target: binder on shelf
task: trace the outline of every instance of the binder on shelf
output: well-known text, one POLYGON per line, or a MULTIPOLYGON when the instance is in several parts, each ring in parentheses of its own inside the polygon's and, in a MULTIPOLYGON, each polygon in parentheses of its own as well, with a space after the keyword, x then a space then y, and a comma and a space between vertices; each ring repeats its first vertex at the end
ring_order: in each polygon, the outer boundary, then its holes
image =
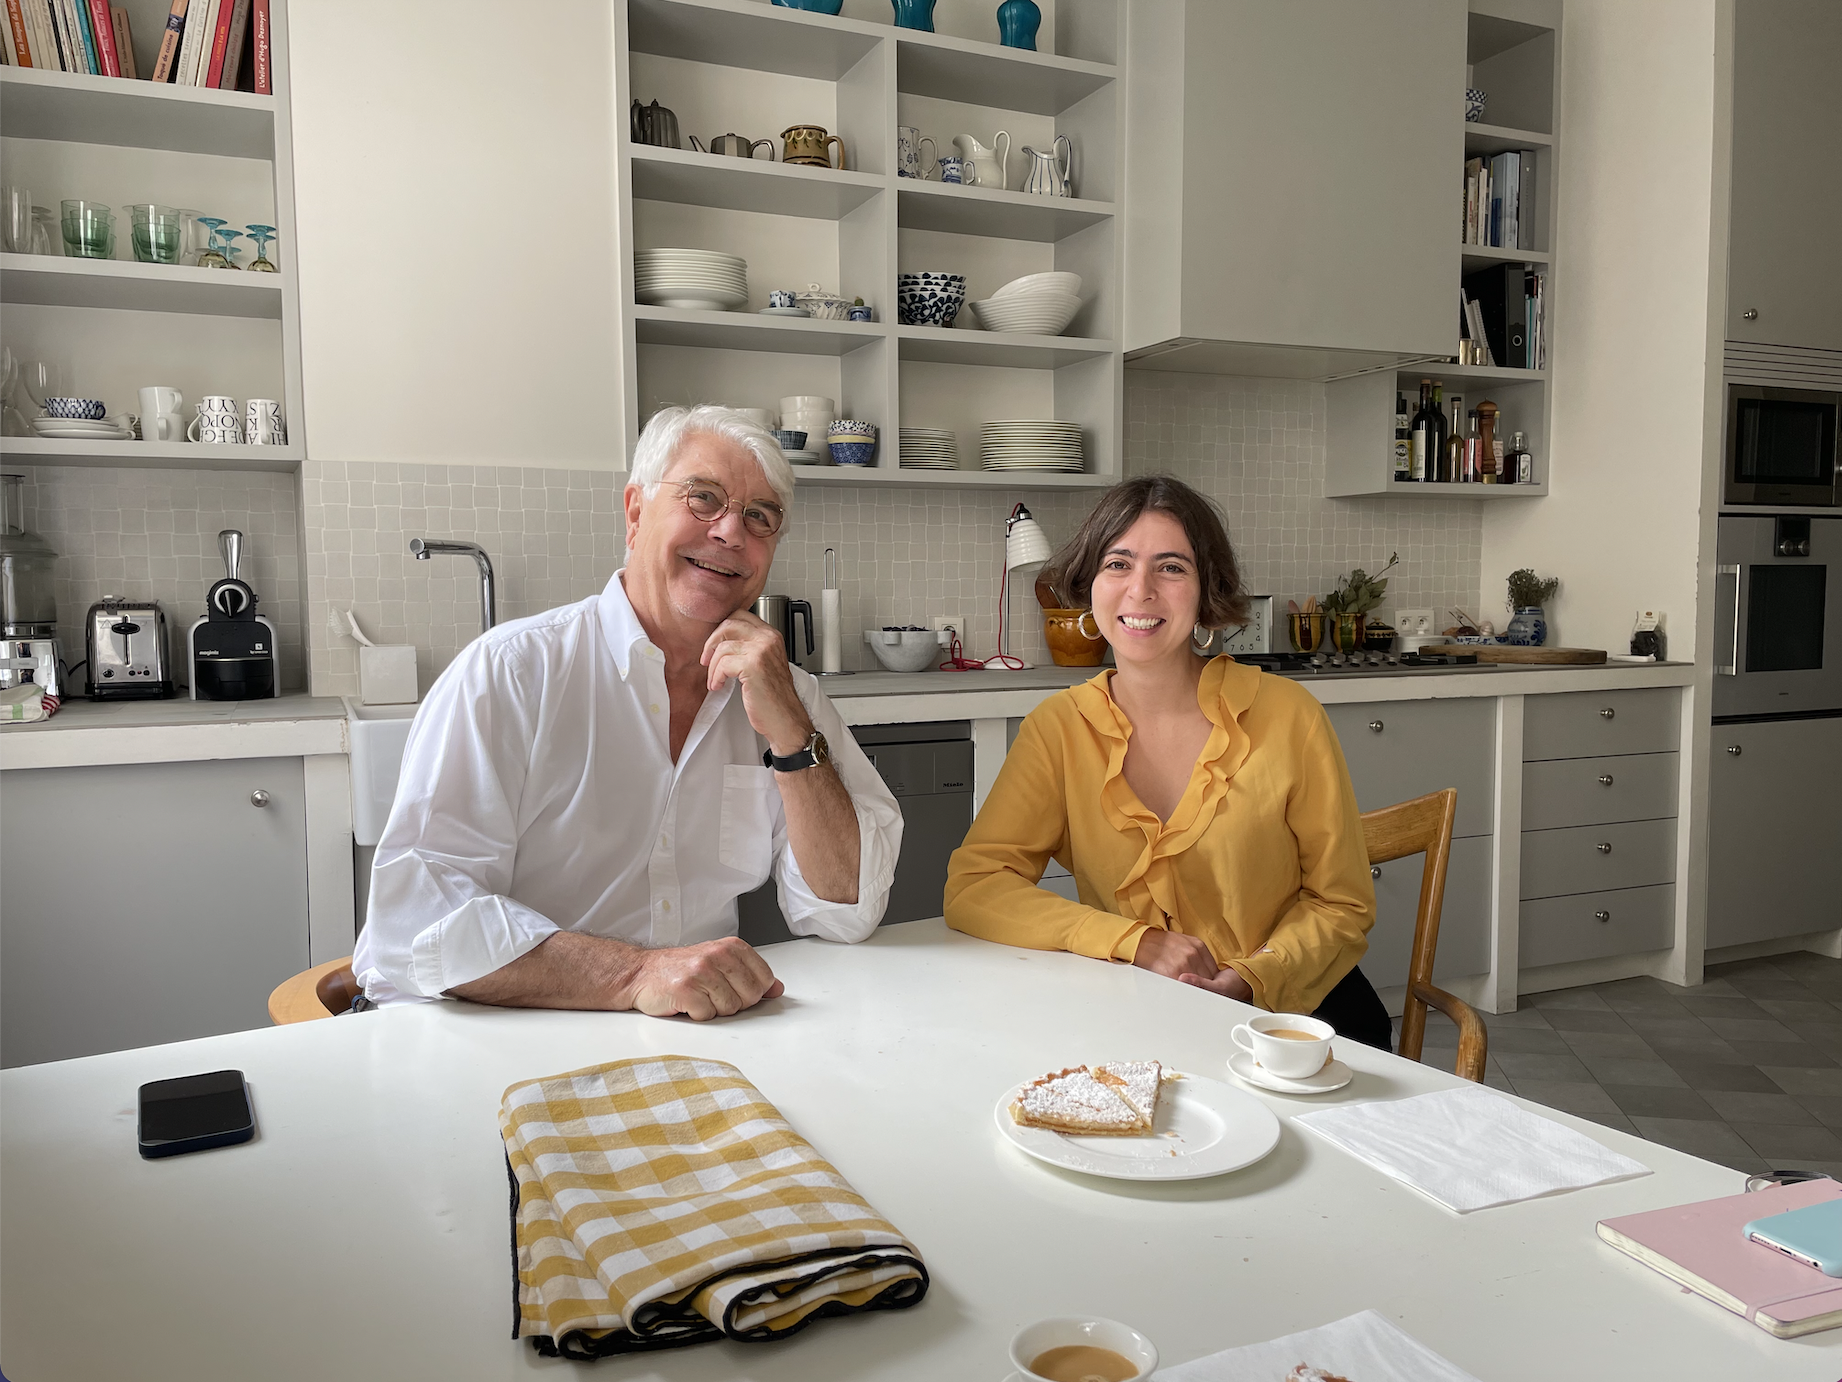
POLYGON ((1526 266, 1519 264, 1493 265, 1465 276, 1462 284, 1466 296, 1476 302, 1489 351, 1496 365, 1518 369, 1531 368, 1528 352, 1528 299, 1525 287, 1526 266))

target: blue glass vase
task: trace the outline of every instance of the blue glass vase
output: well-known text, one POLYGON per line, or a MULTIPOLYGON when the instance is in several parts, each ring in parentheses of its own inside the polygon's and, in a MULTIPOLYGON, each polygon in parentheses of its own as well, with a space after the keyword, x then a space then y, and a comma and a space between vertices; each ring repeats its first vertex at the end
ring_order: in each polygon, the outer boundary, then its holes
POLYGON ((1032 51, 1036 50, 1036 40, 1042 17, 1041 10, 1034 0, 1003 0, 996 11, 1001 45, 1032 51))
POLYGON ((936 0, 891 0, 894 12, 894 26, 927 32, 934 32, 933 14, 936 0))
POLYGON ((1511 646, 1528 647, 1544 646, 1547 635, 1547 626, 1543 609, 1539 606, 1517 607, 1504 632, 1505 642, 1511 646))
POLYGON ((773 5, 781 7, 834 16, 841 12, 843 0, 772 0, 773 5))

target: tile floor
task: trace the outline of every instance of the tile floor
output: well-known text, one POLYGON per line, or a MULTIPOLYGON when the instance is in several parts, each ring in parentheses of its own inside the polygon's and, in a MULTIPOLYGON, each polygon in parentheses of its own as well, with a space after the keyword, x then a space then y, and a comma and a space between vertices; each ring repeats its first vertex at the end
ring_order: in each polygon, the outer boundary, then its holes
MULTIPOLYGON (((1708 967, 1703 985, 1687 989, 1646 977, 1528 996, 1515 1014, 1484 1015, 1489 1032, 1487 1084, 1748 1173, 1770 1169, 1814 1169, 1842 1179, 1842 961, 1802 952, 1708 967)), ((1437 1013, 1430 1014, 1423 1062, 1452 1068, 1457 1029, 1437 1013)))

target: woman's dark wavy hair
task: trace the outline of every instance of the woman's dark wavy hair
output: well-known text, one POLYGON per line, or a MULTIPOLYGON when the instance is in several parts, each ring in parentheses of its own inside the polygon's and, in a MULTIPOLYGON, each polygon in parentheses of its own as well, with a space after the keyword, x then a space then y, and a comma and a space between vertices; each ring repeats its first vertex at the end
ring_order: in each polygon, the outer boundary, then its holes
POLYGON ((1049 568, 1050 578, 1065 595, 1081 607, 1090 604, 1092 585, 1108 551, 1143 513, 1154 510, 1168 514, 1181 524, 1195 554, 1201 589, 1198 622, 1211 630, 1230 627, 1246 621, 1247 607, 1238 566, 1223 516, 1212 500, 1177 478, 1165 474, 1132 478, 1106 490, 1078 532, 1056 555, 1049 568))

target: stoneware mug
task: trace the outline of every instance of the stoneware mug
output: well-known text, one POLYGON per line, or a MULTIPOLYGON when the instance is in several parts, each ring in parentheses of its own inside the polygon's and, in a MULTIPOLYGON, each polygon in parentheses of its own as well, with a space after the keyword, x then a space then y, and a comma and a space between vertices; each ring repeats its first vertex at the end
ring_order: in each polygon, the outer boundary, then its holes
POLYGON ((248 443, 254 445, 284 445, 286 441, 286 429, 281 417, 279 400, 251 398, 246 404, 245 417, 245 435, 248 443))
POLYGON ((196 406, 196 416, 188 426, 186 434, 189 441, 211 444, 234 444, 242 442, 242 431, 235 399, 229 396, 207 395, 196 406))
POLYGON ((845 170, 848 166, 843 141, 838 135, 828 134, 824 127, 815 125, 794 125, 783 131, 781 136, 784 146, 782 161, 786 163, 829 168, 833 167, 829 155, 829 146, 836 144, 838 151, 837 170, 845 170))
POLYGON ((185 403, 182 391, 170 386, 148 386, 138 391, 141 406, 142 441, 175 443, 182 439, 185 424, 177 412, 185 403))
POLYGON ((942 156, 937 160, 942 184, 953 184, 970 185, 975 174, 970 161, 956 156, 942 156))
POLYGON ((1296 1014, 1266 1013, 1232 1029, 1231 1040, 1235 1046, 1251 1055, 1261 1068, 1281 1078, 1306 1079, 1321 1070, 1331 1057, 1331 1042, 1336 1030, 1320 1019, 1296 1014))

